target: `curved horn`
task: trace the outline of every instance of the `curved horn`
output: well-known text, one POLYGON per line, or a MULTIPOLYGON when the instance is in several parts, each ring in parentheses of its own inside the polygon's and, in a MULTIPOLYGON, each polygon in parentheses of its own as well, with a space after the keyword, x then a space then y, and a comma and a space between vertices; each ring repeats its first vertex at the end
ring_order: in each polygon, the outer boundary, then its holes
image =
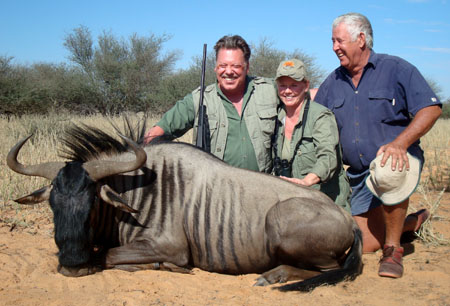
POLYGON ((136 158, 134 161, 126 162, 120 162, 101 160, 97 160, 86 162, 83 166, 88 173, 92 180, 97 181, 105 177, 121 173, 132 171, 137 169, 144 165, 147 159, 147 156, 145 150, 137 145, 135 142, 125 137, 126 136, 118 135, 122 137, 133 150, 135 152, 136 158))
POLYGON ((24 144, 32 135, 30 135, 17 143, 16 145, 12 147, 7 156, 7 165, 14 171, 21 174, 29 176, 37 176, 46 178, 50 180, 54 179, 61 168, 65 166, 65 162, 54 162, 42 163, 37 165, 33 165, 25 166, 17 161, 17 156, 20 150, 24 144))

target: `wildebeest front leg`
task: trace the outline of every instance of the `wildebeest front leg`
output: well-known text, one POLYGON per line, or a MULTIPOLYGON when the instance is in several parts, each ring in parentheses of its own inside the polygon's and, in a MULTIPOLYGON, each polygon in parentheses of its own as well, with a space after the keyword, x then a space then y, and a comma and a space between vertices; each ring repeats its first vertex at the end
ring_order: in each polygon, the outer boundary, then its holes
POLYGON ((150 241, 145 240, 143 241, 138 241, 122 246, 111 249, 108 252, 105 259, 105 268, 109 269, 114 268, 129 271, 131 272, 148 269, 169 271, 183 273, 191 273, 191 270, 185 267, 188 263, 188 254, 186 251, 179 248, 170 247, 166 248, 153 248, 150 241))
POLYGON ((156 262, 154 263, 138 264, 134 264, 116 265, 112 268, 117 269, 124 270, 130 272, 132 272, 144 270, 157 270, 174 272, 181 273, 192 274, 192 270, 191 270, 187 268, 180 267, 168 262, 156 262))
POLYGON ((322 272, 301 269, 286 265, 281 265, 277 267, 262 274, 257 280, 254 286, 264 286, 276 283, 284 283, 291 280, 300 280, 307 279, 311 277, 316 276, 322 272))

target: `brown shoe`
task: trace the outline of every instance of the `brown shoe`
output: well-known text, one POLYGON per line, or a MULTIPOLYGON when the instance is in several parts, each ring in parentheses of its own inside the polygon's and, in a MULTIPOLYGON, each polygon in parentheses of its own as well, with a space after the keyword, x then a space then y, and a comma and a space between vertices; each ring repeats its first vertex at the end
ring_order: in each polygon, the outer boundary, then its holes
POLYGON ((379 263, 380 263, 378 275, 384 277, 398 278, 402 277, 403 271, 402 259, 404 251, 403 247, 396 247, 392 246, 384 245, 383 250, 383 254, 381 258, 379 263))

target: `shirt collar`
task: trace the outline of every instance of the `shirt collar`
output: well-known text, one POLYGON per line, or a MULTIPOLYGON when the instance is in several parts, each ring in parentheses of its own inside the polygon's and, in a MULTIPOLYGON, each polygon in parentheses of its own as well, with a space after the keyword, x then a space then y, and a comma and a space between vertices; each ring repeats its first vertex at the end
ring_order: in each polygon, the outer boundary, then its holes
MULTIPOLYGON (((371 50, 370 53, 369 59, 367 63, 364 68, 365 69, 372 67, 375 69, 377 65, 379 60, 379 56, 375 51, 371 50)), ((339 72, 345 75, 350 76, 350 75, 347 70, 347 69, 342 66, 341 65, 338 69, 339 72)))
MULTIPOLYGON (((280 101, 279 103, 280 103, 278 114, 278 119, 283 125, 284 127, 286 114, 285 108, 283 102, 280 101)), ((305 98, 302 105, 298 120, 296 124, 296 126, 300 125, 302 123, 304 110, 308 99, 305 96, 305 98)))
POLYGON ((379 59, 379 57, 377 53, 375 53, 372 49, 370 55, 367 65, 366 63, 366 67, 369 67, 367 66, 372 65, 374 69, 375 69, 378 63, 379 59))

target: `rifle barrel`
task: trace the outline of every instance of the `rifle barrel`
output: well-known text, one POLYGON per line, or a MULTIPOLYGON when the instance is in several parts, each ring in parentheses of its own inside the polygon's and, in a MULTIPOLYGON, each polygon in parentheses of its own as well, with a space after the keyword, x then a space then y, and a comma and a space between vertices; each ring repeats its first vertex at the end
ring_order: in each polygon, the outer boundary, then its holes
POLYGON ((209 152, 209 148, 208 139, 209 131, 208 124, 206 116, 206 106, 204 106, 203 99, 204 95, 205 83, 206 58, 207 50, 207 44, 204 44, 203 49, 202 70, 201 75, 200 96, 198 116, 198 126, 196 142, 196 146, 200 148, 205 151, 209 152))

